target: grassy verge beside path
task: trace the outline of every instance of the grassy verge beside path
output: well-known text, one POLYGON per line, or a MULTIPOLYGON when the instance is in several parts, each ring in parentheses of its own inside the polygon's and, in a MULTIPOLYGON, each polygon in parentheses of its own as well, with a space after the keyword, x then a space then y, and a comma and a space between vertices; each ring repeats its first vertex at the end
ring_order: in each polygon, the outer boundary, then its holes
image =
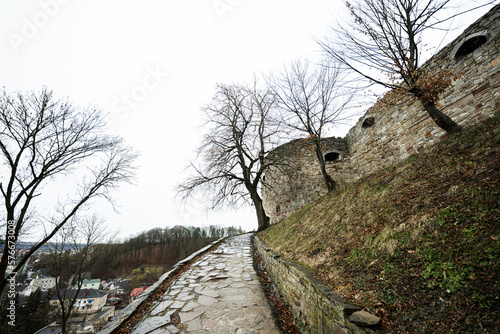
POLYGON ((500 118, 496 117, 482 124, 470 128, 450 137, 426 151, 414 156, 399 164, 367 176, 352 184, 316 200, 259 235, 273 250, 311 270, 316 277, 331 287, 341 296, 382 318, 384 329, 397 333, 497 333, 500 326, 499 274, 500 242, 500 118))

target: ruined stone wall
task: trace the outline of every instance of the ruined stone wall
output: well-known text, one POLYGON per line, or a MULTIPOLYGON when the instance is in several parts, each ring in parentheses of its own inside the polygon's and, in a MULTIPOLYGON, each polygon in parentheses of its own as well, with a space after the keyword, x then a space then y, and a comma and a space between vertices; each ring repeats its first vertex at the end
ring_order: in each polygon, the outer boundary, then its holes
MULTIPOLYGON (((492 117, 500 106, 500 93, 498 89, 500 82, 500 48, 499 33, 500 7, 496 6, 490 13, 464 31, 458 39, 444 48, 425 65, 431 68, 447 68, 452 69, 454 73, 462 73, 461 78, 454 81, 437 104, 442 111, 462 126, 471 125, 487 117, 492 117), (470 37, 474 38, 478 34, 487 37, 486 43, 461 59, 456 59, 455 55, 458 50, 470 37)), ((436 125, 417 100, 403 105, 386 108, 377 105, 370 109, 350 131, 347 136, 353 175, 354 179, 400 161, 439 141, 447 133, 436 125), (374 124, 368 127, 362 127, 364 120, 373 116, 374 124)))
MULTIPOLYGON (((445 68, 462 75, 442 95, 436 106, 462 126, 472 125, 486 118, 494 116, 500 110, 500 43, 499 39, 500 5, 497 5, 488 13, 469 27, 454 41, 442 49, 423 66, 433 69, 445 68)), ((408 101, 395 106, 381 105, 380 102, 369 109, 346 136, 347 146, 343 150, 342 160, 327 163, 328 171, 332 178, 340 184, 355 181, 363 176, 398 162, 438 142, 446 133, 432 121, 418 101, 408 101)), ((266 212, 274 224, 312 200, 326 193, 326 188, 323 184, 317 161, 309 148, 296 147, 299 141, 293 141, 280 147, 273 153, 288 164, 288 169, 279 170, 275 168, 266 173, 265 187, 262 194, 266 212)))
MULTIPOLYGON (((313 141, 305 139, 297 139, 276 148, 268 158, 274 160, 277 166, 266 171, 263 182, 262 197, 266 214, 272 219, 272 223, 276 223, 309 202, 313 199, 326 194, 326 189, 315 152, 313 141)), ((350 165, 344 163, 347 153, 347 141, 343 138, 328 138, 323 141, 325 155, 330 154, 338 155, 335 161, 329 161, 325 162, 329 174, 336 182, 344 182, 345 178, 350 177, 350 165)))
POLYGON ((337 296, 331 288, 323 284, 316 279, 304 268, 285 259, 270 250, 259 238, 255 236, 254 244, 262 260, 263 265, 283 298, 287 303, 294 316, 301 321, 301 332, 315 334, 321 333, 328 334, 332 333, 341 334, 362 334, 377 333, 371 328, 381 320, 377 317, 362 311, 360 307, 345 302, 341 297, 337 296))

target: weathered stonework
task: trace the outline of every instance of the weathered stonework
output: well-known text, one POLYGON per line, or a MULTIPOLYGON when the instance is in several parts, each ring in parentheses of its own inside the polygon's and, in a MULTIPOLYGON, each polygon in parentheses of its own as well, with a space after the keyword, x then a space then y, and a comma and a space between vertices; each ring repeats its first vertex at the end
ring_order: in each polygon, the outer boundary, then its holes
POLYGON ((371 326, 361 326, 354 323, 362 324, 364 323, 374 325, 380 320, 375 316, 363 311, 357 306, 347 303, 334 293, 332 289, 318 281, 306 270, 300 266, 288 261, 270 250, 259 238, 255 236, 254 244, 269 275, 288 304, 294 316, 302 322, 304 333, 312 333, 316 334, 323 333, 349 334, 370 333, 377 333, 371 326))
POLYGON ((225 238, 220 238, 219 240, 215 241, 190 255, 173 266, 173 269, 167 272, 160 277, 159 280, 149 287, 144 292, 125 308, 115 315, 112 321, 107 324, 98 334, 109 334, 113 333, 123 325, 139 308, 143 303, 147 302, 148 298, 154 294, 166 281, 176 275, 196 257, 206 252, 216 245, 222 242, 225 238))
MULTIPOLYGON (((342 159, 327 163, 327 172, 339 184, 350 183, 368 174, 401 161, 440 141, 446 133, 433 122, 418 101, 410 101, 396 106, 387 106, 381 107, 380 102, 368 110, 348 133, 346 138, 329 138, 325 140, 331 150, 338 150, 342 152, 342 159), (345 146, 343 148, 338 145, 342 140, 345 146)), ((495 115, 500 109, 500 43, 499 39, 500 25, 500 5, 497 5, 484 16, 469 27, 454 41, 442 49, 423 66, 430 69, 446 68, 462 75, 442 95, 436 106, 462 126, 471 125, 495 115), (475 44, 483 44, 473 50, 475 44)), ((310 147, 299 140, 295 140, 279 147, 274 151, 272 157, 281 161, 285 167, 272 169, 266 172, 265 183, 262 194, 265 209, 273 224, 278 222, 296 210, 319 196, 326 194, 326 188, 323 183, 317 160, 310 147)))
MULTIPOLYGON (((326 189, 323 185, 323 179, 315 155, 313 141, 305 139, 297 139, 275 149, 268 158, 279 162, 279 167, 268 170, 265 175, 264 182, 270 186, 263 189, 264 208, 267 214, 275 221, 282 219, 308 202, 313 198, 326 194, 326 189)), ((327 170, 336 182, 340 182, 350 175, 349 165, 342 162, 346 159, 347 151, 347 141, 343 138, 328 138, 322 141, 326 148, 325 155, 334 153, 335 161, 326 162, 327 170)))

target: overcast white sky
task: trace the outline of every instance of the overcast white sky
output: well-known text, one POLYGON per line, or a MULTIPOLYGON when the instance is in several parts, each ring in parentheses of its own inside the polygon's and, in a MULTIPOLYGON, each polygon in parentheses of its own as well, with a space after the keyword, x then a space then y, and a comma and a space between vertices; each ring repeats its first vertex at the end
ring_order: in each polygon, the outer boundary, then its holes
MULTIPOLYGON (((203 212, 203 204, 193 201, 184 207, 174 200, 174 189, 201 139, 200 119, 202 106, 211 100, 216 83, 250 83, 255 74, 278 70, 294 59, 302 57, 316 58, 318 47, 313 37, 322 37, 335 20, 345 14, 340 0, 193 0, 189 1, 147 0, 136 1, 124 0, 0 0, 0 84, 10 90, 32 90, 46 86, 55 92, 57 97, 67 97, 76 105, 97 105, 109 114, 112 130, 141 152, 136 184, 124 186, 115 194, 120 215, 101 205, 95 207, 106 216, 111 229, 120 229, 122 238, 156 227, 165 227, 179 224, 200 226, 213 224, 240 226, 247 230, 257 229, 253 207, 235 211, 226 210, 208 214, 203 212)), ((492 6, 460 18, 460 29, 448 35, 450 40, 492 6)), ((345 130, 333 135, 345 135, 345 130)))

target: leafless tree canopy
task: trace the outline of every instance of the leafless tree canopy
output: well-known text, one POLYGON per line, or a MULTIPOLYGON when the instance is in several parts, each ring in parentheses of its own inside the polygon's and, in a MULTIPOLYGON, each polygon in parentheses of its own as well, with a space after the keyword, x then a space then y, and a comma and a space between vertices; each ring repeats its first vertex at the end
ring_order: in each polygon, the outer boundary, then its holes
POLYGON ((4 236, 4 255, 0 263, 0 292, 4 288, 7 282, 4 277, 8 262, 7 249, 25 232, 28 222, 38 230, 45 230, 45 235, 23 258, 14 269, 15 273, 37 249, 53 237, 86 204, 93 198, 102 197, 111 200, 110 192, 122 182, 130 182, 133 177, 133 163, 138 155, 129 148, 125 146, 121 138, 106 135, 105 122, 99 109, 91 107, 79 108, 64 100, 55 99, 51 91, 44 89, 40 92, 20 93, 11 94, 4 90, 0 98, 0 158, 2 166, 0 172, 0 190, 5 211, 4 236), (70 175, 83 166, 87 171, 80 181, 75 181, 75 193, 73 197, 59 203, 49 216, 42 216, 32 209, 40 196, 43 197, 43 187, 58 175, 70 175))
POLYGON ((340 25, 334 29, 334 37, 321 45, 336 59, 346 66, 373 81, 392 89, 397 89, 400 85, 400 78, 409 84, 421 64, 420 57, 422 45, 421 36, 422 32, 438 23, 435 19, 435 14, 443 9, 451 0, 426 0, 366 0, 368 1, 344 2, 352 15, 352 21, 346 25, 340 25))
POLYGON ((340 69, 333 63, 324 64, 313 67, 310 63, 303 61, 295 61, 279 75, 269 78, 270 85, 277 98, 280 114, 280 121, 284 124, 283 129, 288 128, 294 137, 305 135, 314 142, 314 152, 317 158, 328 191, 335 189, 335 183, 326 172, 323 153, 322 140, 328 127, 346 122, 349 118, 346 107, 353 97, 354 89, 346 90, 343 85, 340 69))
POLYGON ((69 329, 68 323, 83 283, 87 273, 91 270, 95 262, 104 252, 104 247, 112 242, 115 235, 106 230, 104 219, 95 214, 81 219, 76 217, 66 224, 57 234, 54 241, 48 245, 50 256, 50 274, 58 280, 54 292, 59 302, 59 306, 55 312, 61 321, 62 325, 62 333, 67 333, 69 329))
POLYGON ((284 125, 289 128, 296 131, 296 135, 318 136, 322 137, 327 127, 338 123, 342 123, 349 119, 346 113, 346 107, 353 94, 342 87, 341 74, 339 68, 331 62, 315 66, 306 61, 294 61, 280 74, 271 78, 270 85, 277 98, 284 125))
POLYGON ((419 99, 424 108, 437 124, 449 133, 459 132, 461 128, 452 120, 441 112, 434 104, 442 92, 449 86, 456 75, 445 69, 441 71, 431 73, 422 68, 422 50, 427 47, 422 37, 423 32, 430 29, 442 29, 443 20, 436 15, 447 8, 451 0, 354 0, 353 2, 343 1, 351 14, 351 22, 340 24, 334 29, 331 37, 319 43, 326 53, 346 68, 356 73, 369 81, 394 90, 402 95, 408 94, 419 99))
POLYGON ((209 200, 213 209, 223 204, 237 205, 243 202, 249 202, 256 207, 259 230, 268 226, 269 220, 262 207, 262 202, 259 194, 262 175, 269 167, 269 163, 264 158, 273 146, 273 138, 280 126, 271 124, 271 115, 275 102, 272 93, 268 90, 260 90, 256 86, 250 87, 235 85, 218 85, 213 101, 205 107, 208 131, 198 151, 201 158, 199 165, 191 164, 191 168, 194 174, 178 187, 178 192, 185 198, 193 195, 195 191, 200 191, 205 199, 209 200))

